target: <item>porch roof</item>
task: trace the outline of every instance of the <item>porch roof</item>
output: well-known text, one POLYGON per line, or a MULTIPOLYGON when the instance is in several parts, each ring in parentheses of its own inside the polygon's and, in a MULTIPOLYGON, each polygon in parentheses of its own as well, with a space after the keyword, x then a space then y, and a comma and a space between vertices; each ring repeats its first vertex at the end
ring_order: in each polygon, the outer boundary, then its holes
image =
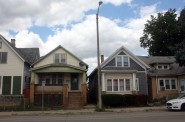
POLYGON ((39 72, 37 73, 42 72, 68 72, 77 73, 88 72, 86 71, 88 70, 77 67, 67 64, 49 64, 47 65, 41 66, 36 68, 32 68, 31 71, 35 72, 39 72))

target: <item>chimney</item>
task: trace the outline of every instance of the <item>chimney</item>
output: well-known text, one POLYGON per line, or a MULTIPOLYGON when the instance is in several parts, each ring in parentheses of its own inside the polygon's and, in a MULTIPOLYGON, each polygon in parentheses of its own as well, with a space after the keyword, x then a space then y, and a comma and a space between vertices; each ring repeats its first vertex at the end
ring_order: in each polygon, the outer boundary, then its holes
POLYGON ((15 48, 15 42, 16 40, 15 39, 11 39, 11 43, 15 48))
POLYGON ((101 64, 104 60, 104 55, 101 55, 101 64))

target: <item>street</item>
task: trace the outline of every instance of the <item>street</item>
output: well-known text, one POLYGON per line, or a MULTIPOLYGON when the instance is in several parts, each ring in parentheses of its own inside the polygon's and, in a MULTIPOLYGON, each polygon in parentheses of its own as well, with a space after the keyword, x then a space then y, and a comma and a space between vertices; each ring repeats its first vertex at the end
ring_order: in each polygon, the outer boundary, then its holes
POLYGON ((157 112, 141 112, 123 113, 98 113, 79 115, 56 115, 32 116, 8 116, 0 117, 0 122, 88 122, 124 122, 122 121, 127 122, 184 122, 185 118, 185 112, 177 112, 163 111, 159 111, 157 112))

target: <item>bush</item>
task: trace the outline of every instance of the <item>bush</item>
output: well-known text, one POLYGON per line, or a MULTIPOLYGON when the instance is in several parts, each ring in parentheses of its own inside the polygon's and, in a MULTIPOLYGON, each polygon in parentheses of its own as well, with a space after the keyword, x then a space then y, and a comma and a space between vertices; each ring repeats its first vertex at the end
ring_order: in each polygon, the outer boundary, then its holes
POLYGON ((112 94, 104 94, 106 95, 102 95, 102 102, 104 106, 109 107, 121 107, 136 106, 146 106, 147 104, 147 99, 148 101, 147 95, 130 95, 126 94, 128 95, 112 94))
POLYGON ((123 96, 118 94, 105 94, 103 95, 102 96, 102 101, 103 105, 110 107, 118 107, 123 106, 124 102, 123 100, 123 96))

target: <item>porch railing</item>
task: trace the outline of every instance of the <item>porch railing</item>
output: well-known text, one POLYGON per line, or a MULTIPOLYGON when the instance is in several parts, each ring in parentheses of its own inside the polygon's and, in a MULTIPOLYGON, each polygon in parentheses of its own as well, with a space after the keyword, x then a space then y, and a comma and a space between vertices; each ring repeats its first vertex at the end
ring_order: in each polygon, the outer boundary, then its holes
POLYGON ((62 94, 62 90, 63 86, 62 85, 54 84, 49 84, 45 86, 43 86, 39 84, 35 84, 35 94, 42 94, 42 92, 43 90, 45 94, 62 94))

